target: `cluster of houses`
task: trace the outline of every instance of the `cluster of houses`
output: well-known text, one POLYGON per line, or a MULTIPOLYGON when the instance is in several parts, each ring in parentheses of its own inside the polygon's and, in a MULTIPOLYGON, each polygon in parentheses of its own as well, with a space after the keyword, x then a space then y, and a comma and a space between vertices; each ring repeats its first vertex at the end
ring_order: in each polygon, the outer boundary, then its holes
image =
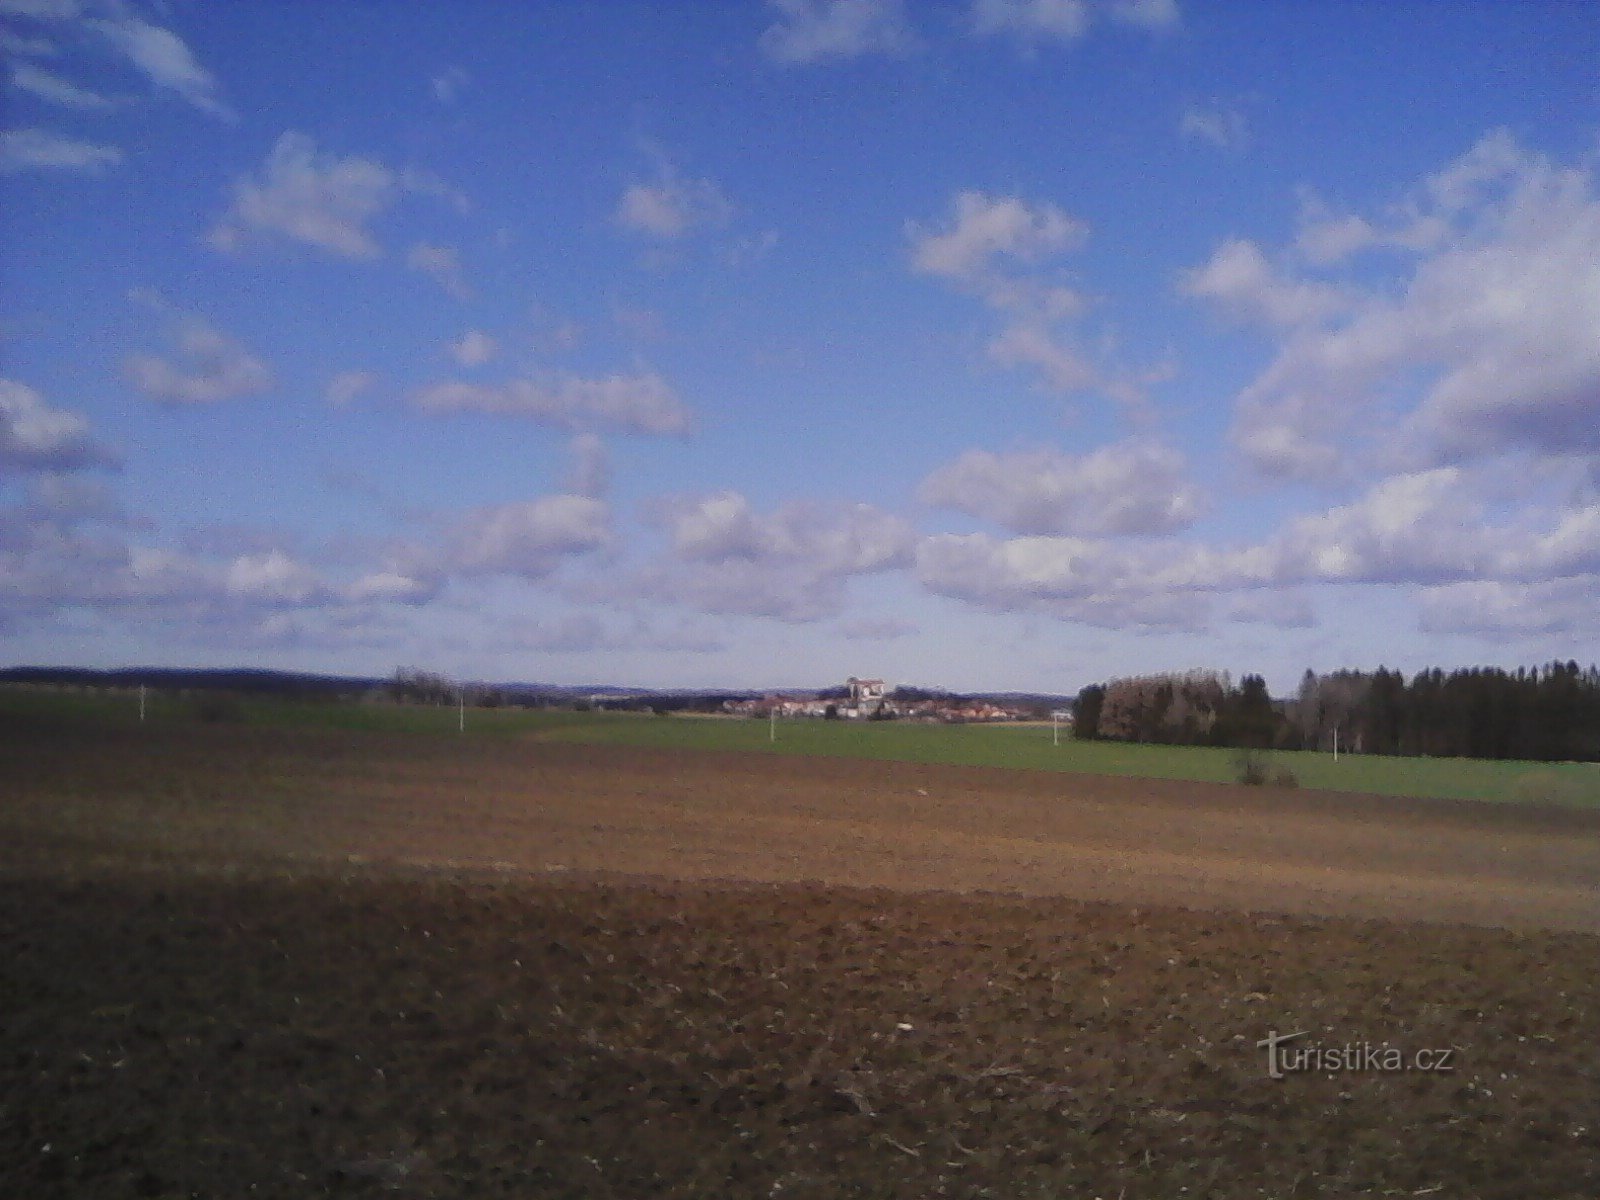
POLYGON ((726 712, 738 716, 859 720, 905 719, 947 723, 1020 720, 1030 715, 1024 710, 996 704, 990 701, 943 696, 929 698, 909 699, 899 697, 880 680, 849 677, 838 696, 830 692, 813 698, 771 694, 758 698, 726 701, 723 706, 726 712))

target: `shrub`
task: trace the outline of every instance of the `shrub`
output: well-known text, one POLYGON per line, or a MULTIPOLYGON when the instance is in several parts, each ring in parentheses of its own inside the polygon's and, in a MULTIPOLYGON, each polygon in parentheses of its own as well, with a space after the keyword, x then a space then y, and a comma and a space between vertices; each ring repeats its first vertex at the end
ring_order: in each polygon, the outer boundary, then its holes
POLYGON ((1237 781, 1242 784, 1254 786, 1264 785, 1268 780, 1267 763, 1264 756, 1255 750, 1243 749, 1235 754, 1233 760, 1237 781))
POLYGON ((1298 788, 1298 779, 1294 772, 1287 767, 1280 766, 1274 772, 1272 781, 1274 786, 1282 788, 1298 788))

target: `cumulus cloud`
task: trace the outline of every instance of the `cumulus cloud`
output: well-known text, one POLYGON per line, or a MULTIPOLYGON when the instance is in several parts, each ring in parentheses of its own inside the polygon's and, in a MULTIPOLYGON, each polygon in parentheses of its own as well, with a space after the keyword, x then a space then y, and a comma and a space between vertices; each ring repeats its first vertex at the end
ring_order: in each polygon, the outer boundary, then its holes
POLYGON ((921 485, 919 496, 926 503, 947 507, 993 521, 1012 532, 1027 534, 1119 535, 1172 533, 1192 525, 1201 507, 1197 491, 1185 479, 1185 461, 1176 451, 1155 444, 1122 442, 1082 456, 1068 456, 1050 448, 1002 455, 975 449, 932 473, 921 485))
POLYGON ((106 111, 114 107, 112 100, 77 85, 70 81, 27 62, 17 62, 12 65, 11 82, 14 87, 54 105, 83 112, 106 111))
POLYGON ((420 242, 411 247, 407 255, 407 266, 412 270, 426 275, 431 278, 452 297, 461 300, 469 299, 472 291, 466 281, 457 250, 453 247, 420 242))
POLYGON ((955 196, 949 218, 938 228, 927 228, 909 221, 905 230, 912 244, 912 262, 916 271, 967 284, 987 282, 1002 259, 1032 264, 1045 257, 1080 247, 1087 237, 1087 227, 1051 202, 1031 203, 1018 197, 992 196, 978 191, 964 191, 955 196))
POLYGON ((1304 220, 1295 245, 1311 265, 1335 265, 1350 253, 1372 245, 1389 251, 1392 275, 1364 289, 1307 279, 1291 280, 1265 267, 1264 255, 1247 243, 1228 243, 1179 285, 1190 294, 1277 323, 1285 332, 1273 359, 1235 399, 1234 442, 1267 475, 1325 478, 1348 466, 1357 451, 1373 451, 1368 427, 1387 427, 1391 446, 1408 446, 1421 462, 1460 463, 1517 451, 1549 456, 1600 454, 1600 423, 1593 419, 1600 378, 1600 200, 1592 167, 1564 167, 1524 149, 1508 134, 1496 133, 1371 218, 1353 214, 1304 220))
POLYGON ((12 173, 37 170, 70 171, 97 174, 121 162, 125 155, 117 147, 79 141, 42 129, 15 129, 0 132, 0 172, 12 173))
POLYGON ((459 339, 448 347, 449 355, 462 367, 473 368, 485 365, 494 359, 498 352, 498 343, 489 335, 479 330, 469 330, 459 339))
POLYGON ((1235 238, 1220 244, 1206 264, 1182 273, 1178 289, 1185 295, 1214 302, 1231 314, 1245 320, 1286 328, 1321 322, 1347 308, 1352 300, 1340 289, 1329 284, 1293 279, 1272 265, 1253 241, 1235 238))
POLYGON ((686 179, 669 163, 661 161, 656 179, 650 182, 633 182, 625 189, 618 206, 615 219, 625 230, 663 240, 678 240, 698 228, 723 224, 733 215, 733 207, 717 184, 709 179, 686 179))
POLYGON ((790 621, 812 621, 836 614, 843 603, 843 584, 849 577, 904 567, 910 563, 916 536, 906 521, 868 505, 790 504, 770 514, 758 513, 740 493, 730 491, 663 501, 657 516, 670 541, 668 559, 644 571, 639 586, 644 592, 706 612, 765 616, 790 621))
POLYGON ((319 154, 312 138, 292 131, 282 135, 272 149, 258 178, 243 177, 234 183, 232 205, 210 232, 208 242, 216 249, 233 252, 253 237, 282 237, 348 258, 375 258, 381 251, 368 226, 372 220, 395 204, 403 184, 393 171, 375 160, 319 154))
POLYGON ((916 552, 916 575, 924 587, 936 594, 951 597, 990 611, 1040 613, 1096 626, 1135 630, 1194 629, 1204 624, 1210 608, 1205 595, 1155 584, 1141 567, 1154 563, 1153 555, 1143 560, 1102 540, 1067 537, 1026 537, 998 539, 985 534, 958 535, 942 534, 923 539, 916 552))
POLYGON ((78 414, 51 407, 37 391, 16 381, 0 378, 0 477, 9 470, 60 471, 109 464, 113 459, 91 436, 88 422, 78 414))
POLYGON ((767 0, 780 16, 760 36, 760 47, 771 59, 786 65, 806 64, 825 60, 851 58, 871 54, 903 54, 916 47, 917 42, 905 14, 903 0, 767 0))
POLYGON ((596 377, 561 376, 544 382, 521 379, 497 386, 453 382, 433 385, 416 394, 414 404, 421 411, 437 414, 464 412, 521 417, 565 428, 600 426, 632 432, 660 435, 687 433, 691 422, 690 412, 665 381, 653 373, 596 377))
POLYGON ((448 533, 445 565, 465 574, 499 574, 540 580, 554 572, 566 559, 598 550, 611 543, 610 509, 603 501, 585 496, 558 494, 527 501, 477 509, 461 518, 448 533))
POLYGON ((235 338, 220 331, 196 316, 181 317, 175 336, 177 355, 172 359, 151 355, 137 355, 129 358, 124 366, 130 381, 146 395, 160 401, 183 404, 209 404, 269 390, 274 382, 268 367, 235 338))
POLYGON ((1103 374, 1075 344, 1061 323, 1080 316, 1087 305, 1076 289, 1040 271, 1052 258, 1083 246, 1088 228, 1054 204, 966 190, 954 198, 948 218, 935 228, 907 222, 913 270, 944 280, 976 295, 990 308, 1005 314, 1005 325, 986 345, 989 358, 1002 366, 1031 368, 1049 390, 1068 394, 1104 384, 1103 374))

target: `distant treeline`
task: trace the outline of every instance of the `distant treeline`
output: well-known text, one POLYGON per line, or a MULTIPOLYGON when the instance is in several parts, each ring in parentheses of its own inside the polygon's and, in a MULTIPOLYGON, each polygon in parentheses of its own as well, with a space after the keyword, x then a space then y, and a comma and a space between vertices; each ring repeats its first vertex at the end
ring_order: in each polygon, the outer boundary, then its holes
POLYGON ((1083 738, 1188 745, 1329 750, 1335 747, 1357 753, 1499 759, 1600 761, 1600 670, 1571 661, 1509 672, 1498 668, 1426 669, 1408 681, 1399 671, 1341 671, 1321 676, 1307 670, 1295 700, 1273 702, 1260 675, 1246 675, 1235 687, 1226 672, 1200 671, 1120 679, 1082 689, 1076 706, 1076 735, 1083 738))
POLYGON ((0 669, 0 683, 106 688, 136 688, 142 685, 164 690, 219 691, 276 696, 285 699, 343 699, 359 696, 382 681, 370 678, 330 676, 244 668, 209 669, 197 668, 140 668, 98 669, 59 667, 25 666, 0 669))

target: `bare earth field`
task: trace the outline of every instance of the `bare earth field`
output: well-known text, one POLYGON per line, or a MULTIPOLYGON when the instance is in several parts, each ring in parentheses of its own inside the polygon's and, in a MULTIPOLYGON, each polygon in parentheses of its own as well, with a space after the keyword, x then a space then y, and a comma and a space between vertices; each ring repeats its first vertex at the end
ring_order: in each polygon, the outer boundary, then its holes
POLYGON ((290 729, 94 727, 39 720, 0 727, 0 1004, 0 1196, 1297 1196, 1584 1197, 1600 1194, 1600 813, 946 767, 290 729), (1330 1068, 1270 1078, 1261 1038, 1302 1031, 1330 1068), (1450 1070, 1340 1069, 1332 1050, 1387 1042, 1405 1066, 1448 1049, 1450 1070))

